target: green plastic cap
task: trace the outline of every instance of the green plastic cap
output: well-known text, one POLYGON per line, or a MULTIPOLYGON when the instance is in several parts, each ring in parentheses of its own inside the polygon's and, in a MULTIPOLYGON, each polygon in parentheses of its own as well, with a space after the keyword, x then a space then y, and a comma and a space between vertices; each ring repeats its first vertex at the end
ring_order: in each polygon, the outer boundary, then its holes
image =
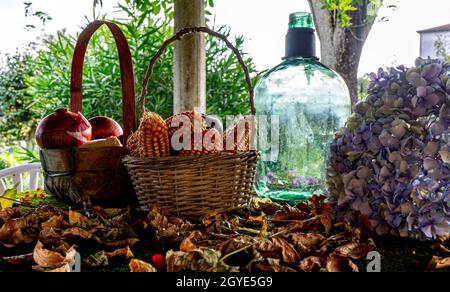
POLYGON ((297 13, 292 13, 289 18, 289 28, 306 28, 313 29, 313 23, 312 14, 307 12, 295 12, 297 13))

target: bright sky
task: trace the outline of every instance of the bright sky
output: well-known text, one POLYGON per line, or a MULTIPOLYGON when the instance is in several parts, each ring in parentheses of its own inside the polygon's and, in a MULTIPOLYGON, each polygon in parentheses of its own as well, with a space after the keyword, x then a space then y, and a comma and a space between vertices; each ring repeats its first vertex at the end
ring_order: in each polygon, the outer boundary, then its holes
MULTIPOLYGON (((389 3, 396 3, 399 7, 398 12, 383 8, 379 15, 388 17, 389 21, 375 24, 366 44, 360 66, 360 75, 375 70, 380 66, 402 64, 411 65, 419 53, 419 36, 415 31, 423 29, 450 23, 450 0, 385 0, 389 3)), ((252 55, 259 70, 268 69, 279 63, 284 52, 284 39, 287 29, 288 17, 291 12, 300 11, 310 11, 306 0, 215 0, 216 24, 228 24, 234 33, 244 35, 246 39, 245 51, 252 55)), ((10 53, 34 40, 43 33, 53 33, 60 29, 65 28, 70 32, 75 32, 80 30, 79 26, 86 23, 85 14, 92 20, 92 0, 34 0, 34 9, 48 11, 54 20, 47 24, 43 31, 35 30, 28 33, 24 28, 29 21, 24 16, 24 0, 0 0, 0 53, 10 53)), ((113 7, 117 0, 103 0, 104 4, 103 10, 111 19, 115 16, 113 7)))

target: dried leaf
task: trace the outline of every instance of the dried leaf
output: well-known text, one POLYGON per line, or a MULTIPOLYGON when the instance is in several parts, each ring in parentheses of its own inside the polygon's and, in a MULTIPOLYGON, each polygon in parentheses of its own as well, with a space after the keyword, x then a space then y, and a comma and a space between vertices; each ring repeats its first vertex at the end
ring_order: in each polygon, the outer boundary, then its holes
POLYGON ((290 236, 294 244, 294 245, 309 248, 319 248, 322 243, 326 240, 324 236, 320 234, 316 233, 294 233, 290 235, 290 236))
POLYGON ((0 244, 7 248, 11 248, 15 247, 18 243, 31 243, 36 237, 32 234, 24 234, 23 230, 27 227, 27 221, 23 218, 17 218, 15 219, 7 219, 6 221, 0 229, 0 244))
POLYGON ((197 249, 197 246, 193 243, 192 242, 190 238, 185 238, 182 242, 180 246, 180 251, 187 252, 193 251, 197 249))
POLYGON ((105 253, 104 251, 101 251, 97 253, 89 256, 87 258, 83 259, 83 264, 87 266, 92 268, 95 267, 108 266, 109 264, 108 258, 105 253))
POLYGON ((335 252, 345 257, 349 257, 353 259, 360 259, 366 257, 369 252, 373 250, 374 250, 375 246, 369 243, 367 244, 354 243, 350 243, 343 246, 336 248, 335 252))
POLYGON ((239 271, 239 267, 231 267, 220 261, 221 256, 221 252, 213 249, 207 248, 200 248, 196 250, 191 252, 174 251, 170 250, 166 255, 167 269, 168 272, 192 271, 207 272, 235 272, 239 271))
POLYGON ((69 211, 69 224, 72 226, 74 226, 81 223, 86 222, 89 220, 87 217, 77 212, 70 210, 69 211))
POLYGON ((265 220, 266 215, 262 212, 261 215, 257 216, 249 216, 248 220, 250 221, 248 222, 255 223, 261 225, 263 225, 265 220))
POLYGON ((39 238, 42 243, 47 244, 55 244, 59 243, 62 239, 62 235, 58 232, 60 232, 62 231, 58 229, 58 231, 54 228, 46 228, 42 229, 39 235, 39 238))
POLYGON ((257 263, 255 266, 256 269, 262 272, 268 273, 279 272, 284 272, 282 273, 291 272, 297 272, 296 270, 290 267, 285 266, 281 265, 280 260, 278 259, 268 258, 263 262, 257 263))
POLYGON ((300 259, 299 255, 295 249, 290 243, 285 240, 281 238, 272 238, 272 241, 275 247, 282 255, 283 262, 290 264, 297 264, 300 259))
POLYGON ((41 224, 42 228, 61 228, 67 225, 67 222, 65 222, 64 217, 63 215, 54 215, 47 221, 41 224))
POLYGON ((45 271, 46 272, 55 272, 59 273, 64 272, 71 272, 70 265, 68 263, 64 263, 62 266, 57 268, 45 271))
POLYGON ((38 241, 34 249, 33 254, 33 259, 40 267, 45 268, 50 268, 52 269, 60 267, 66 263, 72 263, 74 260, 76 251, 74 247, 73 247, 67 252, 66 256, 62 256, 60 253, 49 250, 43 248, 43 244, 39 241, 38 241))
POLYGON ((450 249, 439 243, 435 243, 431 245, 431 248, 440 252, 445 253, 450 253, 450 249))
POLYGON ((116 241, 102 242, 103 245, 110 247, 119 247, 128 246, 132 247, 140 241, 138 238, 130 238, 128 239, 120 240, 116 241))
POLYGON ((62 235, 65 238, 79 237, 83 239, 88 239, 92 237, 92 234, 89 232, 81 228, 77 227, 73 227, 68 229, 65 229, 62 235))
POLYGON ((319 272, 322 267, 322 261, 319 257, 315 256, 310 256, 310 257, 303 259, 300 263, 300 269, 304 272, 319 272))
POLYGON ((326 262, 326 270, 329 272, 359 272, 358 268, 352 261, 345 257, 341 255, 334 253, 332 253, 328 258, 326 262))
POLYGON ((150 264, 140 260, 136 259, 132 259, 129 264, 130 271, 133 272, 157 272, 157 269, 155 268, 150 264))
POLYGON ((119 257, 119 258, 127 260, 134 258, 134 256, 129 246, 127 246, 124 248, 115 250, 114 252, 106 252, 105 255, 108 259, 111 259, 119 257))
POLYGON ((428 269, 431 270, 437 270, 441 269, 450 268, 450 257, 448 258, 443 258, 435 256, 434 255, 431 261, 428 266, 428 269))
POLYGON ((331 209, 331 205, 328 203, 324 203, 322 206, 320 216, 320 220, 325 229, 325 232, 328 233, 331 231, 332 225, 331 209))
POLYGON ((241 237, 232 238, 218 245, 216 249, 220 250, 223 255, 226 255, 230 253, 240 249, 252 243, 251 238, 244 236, 239 236, 241 237))
POLYGON ((204 226, 208 226, 213 223, 213 219, 218 215, 218 212, 214 211, 207 213, 202 219, 202 222, 204 226))
POLYGON ((33 262, 33 253, 29 253, 31 254, 26 254, 22 255, 5 257, 2 258, 5 262, 11 265, 22 265, 27 264, 33 262))
POLYGON ((267 214, 274 214, 274 213, 282 208, 282 206, 276 203, 272 202, 269 198, 265 198, 261 199, 262 198, 258 198, 254 201, 255 209, 256 209, 263 212, 267 214))

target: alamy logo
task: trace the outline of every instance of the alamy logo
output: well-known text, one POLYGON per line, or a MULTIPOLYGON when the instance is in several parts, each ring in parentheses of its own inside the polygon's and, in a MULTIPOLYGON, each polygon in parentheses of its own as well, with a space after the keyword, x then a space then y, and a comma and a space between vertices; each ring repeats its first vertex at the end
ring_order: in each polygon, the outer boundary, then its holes
POLYGON ((70 264, 70 272, 77 272, 77 273, 81 272, 81 257, 79 253, 77 252, 75 255, 74 261, 70 264))
POLYGON ((371 252, 369 252, 366 258, 366 259, 370 261, 367 266, 367 272, 377 272, 377 273, 381 272, 381 255, 379 252, 373 251, 371 252))

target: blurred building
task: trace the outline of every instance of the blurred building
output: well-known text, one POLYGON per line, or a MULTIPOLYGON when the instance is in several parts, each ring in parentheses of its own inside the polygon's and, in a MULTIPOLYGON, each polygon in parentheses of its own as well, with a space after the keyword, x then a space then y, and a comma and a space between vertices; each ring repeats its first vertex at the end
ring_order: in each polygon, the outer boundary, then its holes
POLYGON ((420 56, 423 58, 429 58, 427 57, 436 58, 440 57, 437 55, 436 43, 440 38, 444 42, 450 42, 450 24, 446 24, 448 25, 444 25, 436 27, 418 31, 420 35, 421 39, 420 44, 420 56))

